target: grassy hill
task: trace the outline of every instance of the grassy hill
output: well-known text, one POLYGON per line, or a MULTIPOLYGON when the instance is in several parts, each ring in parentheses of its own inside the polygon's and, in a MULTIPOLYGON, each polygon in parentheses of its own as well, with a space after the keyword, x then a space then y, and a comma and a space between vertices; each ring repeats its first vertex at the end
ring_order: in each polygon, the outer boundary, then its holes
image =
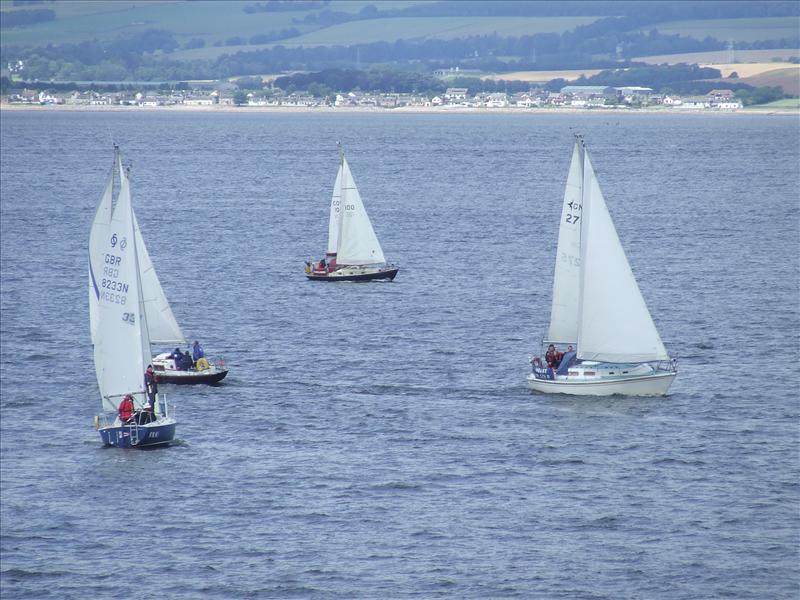
POLYGON ((743 42, 751 42, 761 40, 793 39, 798 37, 798 19, 794 17, 765 17, 758 18, 716 19, 673 21, 640 28, 644 32, 654 29, 664 34, 672 35, 676 34, 701 39, 710 36, 724 41, 743 42))
MULTIPOLYGON (((3 29, 2 45, 30 47, 46 44, 78 43, 95 39, 106 40, 151 29, 162 29, 173 33, 181 46, 192 39, 202 39, 208 48, 233 37, 249 38, 254 35, 294 28, 298 30, 298 36, 281 41, 286 45, 349 45, 368 42, 428 38, 443 39, 496 33, 501 36, 518 36, 546 32, 563 32, 596 20, 598 16, 508 17, 485 16, 411 17, 379 18, 329 25, 304 21, 307 17, 321 14, 319 9, 265 12, 245 12, 244 8, 255 5, 255 0, 213 0, 193 1, 181 0, 139 1, 121 0, 61 1, 16 7, 10 0, 0 0, 0 7, 5 13, 43 7, 55 11, 55 21, 3 29)), ((749 41, 798 37, 798 20, 794 17, 687 20, 659 23, 640 28, 644 32, 654 29, 665 34, 676 34, 702 39, 709 36, 728 41, 749 41)), ((323 10, 354 15, 371 4, 383 11, 433 3, 429 0, 336 0, 325 5, 323 10)), ((186 58, 213 58, 225 50, 216 50, 205 53, 187 54, 186 58)))
MULTIPOLYGON (((142 32, 147 29, 162 29, 172 32, 180 43, 196 38, 202 39, 209 45, 235 36, 246 37, 293 27, 305 33, 319 26, 294 24, 293 19, 302 19, 314 11, 308 10, 276 12, 244 12, 245 6, 254 5, 255 1, 233 0, 208 0, 187 2, 186 0, 137 2, 122 0, 94 0, 90 2, 55 2, 16 8, 9 0, 1 0, 0 7, 3 11, 16 11, 34 8, 47 8, 55 11, 57 19, 46 23, 3 29, 2 46, 38 46, 44 44, 78 43, 95 39, 108 40, 122 35, 142 32)), ((355 14, 366 6, 375 3, 365 0, 342 0, 331 4, 336 11, 355 14)), ((399 8, 421 3, 410 0, 380 1, 382 8, 399 8)))
POLYGON ((598 17, 582 17, 407 17, 374 19, 345 23, 321 29, 287 40, 284 45, 322 46, 359 44, 383 41, 393 42, 400 39, 452 39, 477 35, 489 35, 495 33, 501 36, 511 36, 530 35, 537 33, 559 33, 571 30, 577 26, 593 22, 598 17))
POLYGON ((478 35, 518 36, 539 33, 561 33, 595 21, 597 17, 399 17, 353 21, 321 28, 273 43, 258 45, 251 44, 183 50, 171 53, 168 58, 179 60, 213 59, 226 54, 250 51, 277 46, 298 47, 331 46, 361 44, 384 41, 393 42, 397 40, 448 39, 478 35))

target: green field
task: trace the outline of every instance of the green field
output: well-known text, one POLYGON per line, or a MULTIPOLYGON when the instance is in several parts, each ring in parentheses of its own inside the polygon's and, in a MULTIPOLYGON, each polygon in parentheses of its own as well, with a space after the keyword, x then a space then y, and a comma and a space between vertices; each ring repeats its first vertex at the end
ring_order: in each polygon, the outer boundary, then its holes
POLYGON ((598 17, 416 17, 388 18, 349 22, 314 31, 282 43, 288 46, 347 45, 369 43, 380 41, 393 42, 400 39, 453 39, 476 35, 489 35, 495 32, 502 36, 512 36, 531 35, 538 33, 559 33, 573 29, 577 26, 594 22, 598 17))
POLYGON ((764 104, 748 107, 748 109, 771 109, 794 110, 800 110, 800 98, 788 98, 764 104))
POLYGON ((241 8, 249 2, 232 1, 228 2, 167 2, 137 3, 133 9, 129 3, 124 3, 104 2, 97 5, 110 5, 116 9, 59 18, 53 21, 32 26, 3 30, 3 45, 20 45, 27 46, 48 44, 77 43, 94 39, 106 40, 151 29, 164 29, 172 32, 180 44, 192 38, 203 38, 207 44, 234 36, 248 37, 258 33, 265 33, 293 26, 291 21, 298 13, 261 13, 247 14, 241 8))
POLYGON ((766 18, 726 19, 677 21, 657 24, 639 29, 645 32, 655 29, 664 34, 672 35, 676 34, 701 39, 710 36, 724 41, 749 42, 774 39, 795 38, 799 35, 800 21, 795 17, 768 17, 766 18))
POLYGON ((496 32, 500 35, 512 36, 529 35, 537 33, 559 33, 573 29, 579 25, 593 22, 598 17, 532 17, 528 18, 510 17, 418 17, 408 18, 400 17, 354 21, 315 30, 295 37, 264 45, 250 45, 223 47, 210 47, 175 52, 164 56, 174 60, 214 59, 224 54, 230 54, 240 51, 251 51, 281 45, 286 47, 350 45, 385 41, 390 43, 400 39, 451 39, 473 35, 488 35, 496 32))
MULTIPOLYGON (((56 20, 31 26, 5 29, 2 36, 2 46, 38 46, 48 44, 78 43, 95 39, 107 40, 152 29, 164 29, 173 33, 181 45, 194 38, 204 39, 206 48, 175 52, 169 57, 182 60, 215 58, 223 54, 269 47, 278 43, 288 46, 346 45, 403 39, 451 39, 459 37, 497 33, 504 36, 530 35, 543 32, 560 33, 594 21, 598 17, 408 17, 362 20, 321 28, 313 24, 298 24, 292 22, 316 11, 306 11, 245 13, 242 8, 255 0, 227 0, 135 2, 122 0, 98 0, 74 2, 57 2, 41 5, 56 11, 56 20), (264 46, 243 46, 213 47, 214 43, 236 36, 245 38, 295 27, 301 32, 300 36, 264 46)), ((326 5, 327 10, 355 13, 371 3, 381 10, 407 7, 422 2, 415 0, 339 0, 326 5)), ((14 7, 9 0, 1 0, 2 10, 23 10, 30 7, 14 7)))
MULTIPOLYGON (((77 43, 94 39, 106 40, 151 29, 164 29, 172 32, 181 45, 192 38, 204 39, 207 45, 236 36, 248 38, 256 34, 262 34, 293 27, 305 32, 314 26, 293 24, 292 19, 305 17, 310 11, 244 13, 243 6, 254 4, 254 0, 208 0, 187 2, 186 0, 147 2, 98 0, 75 2, 58 2, 32 6, 49 8, 56 11, 56 20, 31 26, 3 29, 2 46, 37 46, 49 44, 77 43)), ((360 0, 343 0, 327 5, 329 10, 355 13, 376 1, 360 0)), ((420 3, 412 0, 392 0, 379 2, 380 9, 401 8, 420 3)), ((20 10, 31 7, 13 7, 11 2, 4 0, 0 3, 2 10, 20 10)))

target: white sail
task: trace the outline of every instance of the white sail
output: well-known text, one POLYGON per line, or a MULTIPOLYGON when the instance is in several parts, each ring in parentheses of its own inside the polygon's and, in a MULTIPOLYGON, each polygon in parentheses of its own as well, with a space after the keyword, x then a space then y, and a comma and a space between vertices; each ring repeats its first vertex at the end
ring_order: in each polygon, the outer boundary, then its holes
POLYGON ((327 251, 327 255, 337 254, 339 231, 339 212, 341 193, 341 186, 343 167, 341 164, 337 174, 332 196, 329 220, 329 231, 327 251))
POLYGON ((150 258, 136 218, 134 213, 133 220, 144 303, 151 342, 162 344, 186 344, 186 341, 178 324, 158 278, 155 268, 150 258))
POLYGON ((633 363, 669 359, 668 355, 645 303, 625 255, 609 213, 587 152, 584 149, 583 220, 581 235, 581 288, 579 308, 578 359, 620 363, 633 363))
POLYGON ((90 230, 89 241, 88 273, 89 295, 90 330, 92 343, 95 343, 99 306, 100 289, 104 268, 103 258, 104 254, 103 250, 112 214, 112 207, 114 176, 117 168, 118 154, 116 148, 114 162, 111 170, 90 230))
POLYGON ((385 258, 361 199, 347 162, 342 155, 341 164, 341 172, 340 201, 341 205, 339 233, 337 248, 337 265, 363 265, 385 263, 385 258))
POLYGON ((550 324, 547 341, 576 343, 578 336, 578 318, 580 278, 581 231, 583 195, 583 149, 580 143, 576 141, 570 166, 564 197, 559 232, 556 261, 554 274, 550 324))
POLYGON ((130 183, 126 174, 122 171, 119 197, 104 240, 100 247, 106 274, 101 278, 94 355, 97 378, 104 409, 115 411, 123 395, 130 393, 140 393, 144 391, 144 370, 150 356, 148 331, 142 296, 136 245, 134 241, 134 217, 131 205, 130 183))

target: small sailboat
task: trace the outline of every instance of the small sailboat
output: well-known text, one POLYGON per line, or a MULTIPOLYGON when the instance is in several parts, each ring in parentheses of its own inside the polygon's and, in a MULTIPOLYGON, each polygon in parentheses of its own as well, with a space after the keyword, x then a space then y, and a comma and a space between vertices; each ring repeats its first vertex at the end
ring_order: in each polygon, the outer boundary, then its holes
MULTIPOLYGON (((188 346, 188 345, 164 292, 144 241, 134 211, 133 218, 134 236, 136 243, 142 291, 152 344, 188 346)), ((151 362, 160 383, 179 383, 210 384, 220 382, 228 373, 222 362, 209 360, 199 361, 192 366, 180 364, 171 353, 161 353, 152 358, 151 362)), ((95 224, 108 223, 113 209, 112 202, 115 173, 119 172, 120 182, 124 172, 119 148, 115 146, 115 156, 114 165, 108 179, 95 219, 95 224)), ((90 280, 90 318, 93 336, 95 328, 94 318, 96 310, 96 301, 93 287, 90 280)), ((95 259, 94 272, 101 272, 104 265, 95 259)))
POLYGON ((383 251, 375 233, 340 145, 340 164, 335 183, 330 208, 328 245, 325 258, 317 262, 307 262, 305 270, 308 279, 318 281, 346 281, 393 280, 400 268, 386 263, 383 251))
POLYGON ((665 395, 677 373, 675 361, 670 359, 643 298, 620 242, 582 138, 576 136, 562 209, 554 277, 550 325, 543 346, 548 346, 548 352, 531 360, 534 369, 527 379, 530 388, 538 392, 597 396, 614 394, 633 395, 665 395), (568 350, 562 354, 559 348, 568 350))
POLYGON ((95 425, 105 445, 128 448, 169 444, 175 437, 176 421, 165 397, 158 394, 148 395, 144 379, 145 369, 150 360, 150 340, 135 232, 135 219, 132 208, 129 175, 121 169, 119 195, 115 208, 111 206, 111 190, 107 185, 91 228, 89 244, 89 268, 90 292, 94 301, 90 303, 90 318, 96 375, 101 397, 103 414, 95 417, 95 425))

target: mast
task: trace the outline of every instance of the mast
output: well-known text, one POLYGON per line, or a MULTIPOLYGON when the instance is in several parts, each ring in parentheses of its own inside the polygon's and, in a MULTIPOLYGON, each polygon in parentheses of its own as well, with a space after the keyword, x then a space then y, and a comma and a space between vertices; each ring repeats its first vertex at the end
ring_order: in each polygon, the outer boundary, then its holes
MULTIPOLYGON (((133 248, 133 259, 135 267, 135 274, 137 289, 137 302, 138 306, 142 361, 141 377, 144 378, 144 367, 151 362, 149 331, 147 320, 147 314, 143 294, 143 290, 142 277, 139 266, 138 245, 137 240, 134 239, 133 248)), ((131 166, 129 165, 125 171, 125 176, 128 181, 130 203, 129 204, 131 222, 135 238, 138 238, 138 229, 133 208, 131 177, 131 166)))
POLYGON ((338 170, 332 194, 329 215, 329 229, 326 256, 329 260, 337 258, 339 239, 340 241, 342 199, 342 183, 344 158, 342 146, 337 140, 337 146, 339 150, 340 160, 340 166, 338 170))
MULTIPOLYGON (((345 160, 342 145, 337 140, 337 145, 339 152, 340 161, 339 174, 339 204, 336 217, 337 221, 337 244, 336 242, 337 257, 338 259, 338 253, 341 247, 342 237, 342 227, 346 202, 346 198, 345 175, 346 177, 345 160)), ((349 171, 349 165, 347 169, 349 171)))
POLYGON ((555 265, 554 269, 550 323, 546 340, 550 342, 563 343, 577 343, 578 332, 581 258, 581 225, 584 218, 584 189, 584 151, 582 136, 576 135, 564 195, 560 220, 555 265))

